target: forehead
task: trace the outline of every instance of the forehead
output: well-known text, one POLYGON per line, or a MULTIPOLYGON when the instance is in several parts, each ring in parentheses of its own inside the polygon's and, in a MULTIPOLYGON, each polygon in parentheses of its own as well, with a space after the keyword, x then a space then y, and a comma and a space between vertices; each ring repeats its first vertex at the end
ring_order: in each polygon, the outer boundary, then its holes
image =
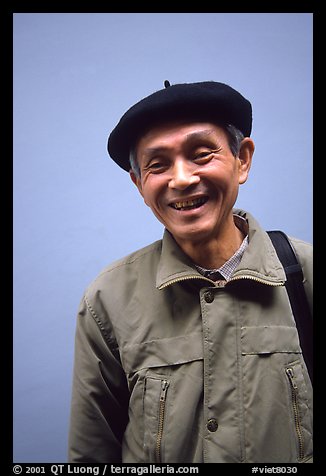
POLYGON ((154 127, 145 133, 139 140, 136 147, 138 152, 149 147, 167 147, 184 143, 185 141, 198 140, 207 138, 216 139, 226 139, 226 134, 223 128, 212 123, 208 122, 193 122, 189 123, 179 122, 169 123, 154 127))

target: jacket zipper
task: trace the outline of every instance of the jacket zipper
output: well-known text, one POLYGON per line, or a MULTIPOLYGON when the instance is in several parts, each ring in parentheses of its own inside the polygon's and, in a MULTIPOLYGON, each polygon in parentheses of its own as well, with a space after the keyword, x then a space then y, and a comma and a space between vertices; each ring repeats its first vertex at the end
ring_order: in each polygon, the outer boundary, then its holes
POLYGON ((236 276, 231 278, 228 282, 244 279, 252 280, 259 283, 264 284, 275 287, 282 286, 285 284, 285 281, 281 281, 275 282, 269 281, 264 279, 249 275, 239 275, 241 276, 236 276))
POLYGON ((301 461, 304 457, 304 440, 301 427, 300 414, 298 404, 298 389, 297 385, 295 381, 293 369, 290 367, 286 368, 286 373, 290 383, 291 387, 292 406, 294 414, 295 427, 299 445, 299 458, 301 461))
MULTIPOLYGON (((176 283, 192 279, 203 280, 204 280, 212 284, 216 287, 220 287, 215 282, 203 276, 193 275, 191 275, 187 276, 174 279, 158 287, 161 290, 167 287, 176 283)), ((230 279, 226 284, 232 281, 234 281, 242 279, 248 279, 264 284, 277 287, 278 286, 282 286, 286 283, 284 281, 274 282, 273 282, 252 276, 248 275, 244 275, 240 276, 236 276, 230 279)))
POLYGON ((193 279, 202 280, 209 282, 211 284, 215 285, 215 282, 203 276, 193 275, 188 275, 188 276, 177 278, 167 282, 163 284, 157 288, 161 290, 167 287, 176 283, 185 281, 193 279))
POLYGON ((161 388, 159 402, 158 428, 156 441, 155 452, 155 462, 157 463, 161 463, 161 446, 163 434, 163 428, 165 411, 166 397, 167 389, 169 385, 168 381, 164 379, 161 383, 161 388))

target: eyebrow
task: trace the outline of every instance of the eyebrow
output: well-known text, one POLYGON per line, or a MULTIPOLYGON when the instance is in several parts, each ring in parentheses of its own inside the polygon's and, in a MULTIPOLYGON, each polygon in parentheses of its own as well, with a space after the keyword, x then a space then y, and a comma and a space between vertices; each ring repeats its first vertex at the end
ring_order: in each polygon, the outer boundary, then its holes
POLYGON ((202 136, 209 136, 213 134, 215 132, 211 129, 205 129, 198 132, 197 131, 190 133, 186 135, 186 142, 194 140, 201 139, 204 137, 202 136))

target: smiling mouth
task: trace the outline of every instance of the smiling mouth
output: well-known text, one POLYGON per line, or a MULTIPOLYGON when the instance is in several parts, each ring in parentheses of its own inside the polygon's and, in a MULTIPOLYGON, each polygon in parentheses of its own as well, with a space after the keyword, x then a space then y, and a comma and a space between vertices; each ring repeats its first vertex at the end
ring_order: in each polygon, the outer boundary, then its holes
POLYGON ((169 206, 178 211, 190 210, 201 207, 203 205, 208 201, 208 197, 202 197, 194 199, 179 201, 170 204, 169 206))

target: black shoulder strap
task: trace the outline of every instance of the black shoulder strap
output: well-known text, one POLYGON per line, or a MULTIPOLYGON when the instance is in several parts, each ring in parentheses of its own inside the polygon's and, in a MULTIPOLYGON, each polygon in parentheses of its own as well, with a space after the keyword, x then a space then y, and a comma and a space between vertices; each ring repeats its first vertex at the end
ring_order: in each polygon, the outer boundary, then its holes
POLYGON ((287 278, 286 287, 299 334, 300 343, 311 381, 313 383, 313 327, 310 309, 303 284, 303 273, 295 252, 287 236, 284 232, 275 230, 267 232, 275 248, 279 258, 284 268, 287 278))

